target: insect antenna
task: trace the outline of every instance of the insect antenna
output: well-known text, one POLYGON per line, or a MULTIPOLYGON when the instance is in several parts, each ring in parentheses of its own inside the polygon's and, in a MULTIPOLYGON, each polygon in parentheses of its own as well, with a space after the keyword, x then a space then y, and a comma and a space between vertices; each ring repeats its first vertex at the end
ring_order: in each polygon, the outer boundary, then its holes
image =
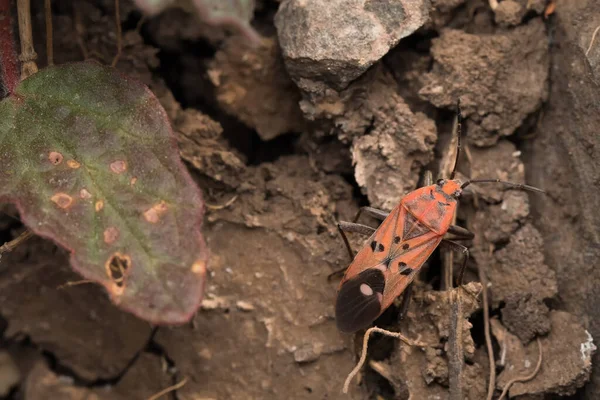
POLYGON ((457 146, 455 163, 452 171, 450 175, 450 179, 454 179, 456 174, 457 167, 460 155, 461 149, 462 124, 462 117, 460 105, 460 98, 457 98, 457 146))
POLYGON ((473 183, 499 183, 518 189, 536 192, 541 193, 547 193, 543 190, 526 184, 521 184, 505 181, 498 179, 478 179, 474 180, 469 180, 465 182, 461 185, 461 190, 473 183))

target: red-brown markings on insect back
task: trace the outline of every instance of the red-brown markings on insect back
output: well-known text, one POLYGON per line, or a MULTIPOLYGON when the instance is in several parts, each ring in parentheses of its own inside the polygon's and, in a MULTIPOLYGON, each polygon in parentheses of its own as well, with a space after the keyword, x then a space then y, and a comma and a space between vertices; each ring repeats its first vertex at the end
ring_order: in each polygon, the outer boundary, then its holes
POLYGON ((51 201, 53 201, 56 205, 62 209, 68 209, 73 203, 73 198, 67 194, 65 193, 60 192, 55 194, 51 197, 51 201))
POLYGON ((154 205, 143 213, 144 219, 149 222, 154 224, 158 222, 163 214, 167 212, 168 209, 166 204, 164 201, 160 201, 160 202, 154 205))
POLYGON ((127 164, 124 160, 118 160, 113 162, 110 165, 110 170, 116 174, 120 174, 126 171, 127 169, 127 164))

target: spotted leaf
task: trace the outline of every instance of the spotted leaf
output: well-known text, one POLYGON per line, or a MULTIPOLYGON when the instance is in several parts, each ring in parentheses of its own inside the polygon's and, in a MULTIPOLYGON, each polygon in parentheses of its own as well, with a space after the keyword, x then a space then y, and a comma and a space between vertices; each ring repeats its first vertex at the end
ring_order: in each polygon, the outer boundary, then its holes
POLYGON ((201 194, 179 158, 175 140, 165 112, 154 95, 142 84, 120 74, 114 69, 93 63, 77 63, 44 69, 20 83, 15 92, 0 103, 0 200, 16 203, 23 222, 37 234, 51 239, 71 252, 71 266, 85 278, 103 285, 117 305, 155 324, 183 323, 189 319, 200 305, 206 272, 207 252, 200 231, 203 209, 201 194))

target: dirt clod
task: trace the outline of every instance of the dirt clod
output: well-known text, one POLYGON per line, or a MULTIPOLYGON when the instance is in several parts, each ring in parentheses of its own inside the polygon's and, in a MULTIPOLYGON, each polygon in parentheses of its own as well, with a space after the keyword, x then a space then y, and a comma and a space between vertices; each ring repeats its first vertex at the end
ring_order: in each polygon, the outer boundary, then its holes
POLYGON ((208 71, 208 75, 216 89, 216 98, 223 109, 257 131, 262 140, 270 140, 282 134, 292 132, 302 132, 305 128, 305 122, 299 107, 300 93, 287 74, 277 41, 273 38, 264 38, 259 46, 248 46, 245 37, 234 37, 226 42, 222 49, 217 53, 208 71))
POLYGON ((550 331, 549 308, 542 302, 529 294, 524 296, 518 295, 512 295, 507 297, 505 306, 502 310, 502 321, 504 325, 524 343, 528 343, 537 336, 544 335, 550 331))
MULTIPOLYGON (((551 393, 564 396, 572 394, 588 380, 592 368, 591 358, 596 349, 588 332, 580 325, 575 316, 561 311, 552 311, 550 315, 551 327, 549 335, 541 339, 542 341, 543 357, 542 366, 537 376, 528 382, 516 383, 512 386, 509 393, 512 398, 523 395, 539 395, 545 393, 551 393)), ((517 338, 508 332, 504 332, 502 341, 506 347, 504 351, 506 363, 504 370, 498 377, 497 388, 501 389, 511 379, 519 376, 526 375, 532 371, 538 359, 538 346, 534 341, 524 347, 517 338)), ((501 331, 502 327, 496 324, 496 330, 501 331)), ((498 337, 498 332, 493 333, 498 337)))
POLYGON ((433 40, 431 50, 434 60, 433 70, 426 76, 427 82, 420 92, 421 96, 429 101, 437 107, 453 108, 458 97, 460 96, 464 114, 467 119, 466 125, 469 142, 479 146, 490 146, 497 142, 501 137, 511 135, 522 124, 526 117, 538 109, 549 93, 547 83, 549 61, 547 39, 544 24, 538 19, 534 19, 509 31, 499 31, 494 34, 470 34, 458 30, 448 29, 442 31, 440 37, 433 40), (529 89, 523 91, 523 86, 529 89))
POLYGON ((540 300, 551 298, 557 294, 557 285, 556 274, 544 262, 542 239, 539 231, 530 224, 527 224, 510 237, 508 245, 494 253, 489 261, 488 268, 489 279, 492 284, 493 302, 507 301, 510 295, 530 295, 534 298, 540 300))

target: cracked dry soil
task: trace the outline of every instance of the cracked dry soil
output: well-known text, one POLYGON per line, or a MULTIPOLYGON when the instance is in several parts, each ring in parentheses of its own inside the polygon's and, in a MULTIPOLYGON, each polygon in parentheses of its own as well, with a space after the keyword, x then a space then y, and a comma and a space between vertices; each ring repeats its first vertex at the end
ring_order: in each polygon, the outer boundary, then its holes
MULTIPOLYGON (((466 278, 477 293, 481 270, 488 279, 497 399, 508 381, 531 372, 538 358, 537 338, 541 339, 543 359, 539 373, 530 381, 513 384, 510 399, 600 399, 594 340, 600 336, 598 301, 600 240, 598 184, 600 44, 587 51, 600 11, 595 1, 557 2, 554 14, 545 19, 546 0, 503 0, 495 10, 484 0, 434 0, 424 25, 408 36, 406 32, 390 34, 389 50, 371 59, 369 69, 348 64, 334 77, 329 71, 337 66, 293 58, 305 50, 292 43, 298 1, 258 0, 253 24, 265 41, 256 49, 218 29, 205 30, 191 15, 174 8, 137 26, 141 16, 130 1, 121 1, 124 52, 116 68, 143 81, 157 94, 173 123, 182 156, 209 203, 204 231, 211 253, 210 276, 201 310, 187 326, 155 328, 113 307, 99 286, 77 283, 81 279, 69 269, 67 254, 48 241, 35 237, 3 257, 0 263, 0 399, 145 399, 182 380, 186 383, 163 399, 457 399, 451 389, 456 370, 448 356, 453 335, 452 306, 441 275, 446 254, 436 252, 419 273, 406 317, 399 322, 399 302, 386 311, 375 324, 439 346, 420 350, 377 335, 370 342, 368 362, 346 396, 340 390, 359 355, 363 335, 342 335, 336 329, 332 309, 338 282, 327 277, 349 263, 336 229, 336 220, 350 220, 361 205, 391 209, 405 193, 415 188, 426 170, 447 175, 455 147, 452 137, 455 99, 460 95, 466 120, 466 151, 460 159, 460 177, 504 179, 543 187, 549 194, 540 196, 493 185, 471 186, 461 201, 457 222, 475 232, 466 278), (285 3, 286 13, 275 16, 280 3, 285 3), (287 22, 284 41, 276 34, 287 22)), ((55 63, 83 60, 84 54, 106 64, 114 57, 114 2, 108 0, 54 1, 55 63)), ((464 366, 460 383, 463 399, 486 399, 490 367, 485 343, 482 303, 465 299, 459 325, 464 366)), ((1 206, 0 243, 12 239, 23 229, 12 206, 1 206)), ((34 28, 41 67, 45 61, 42 4, 34 4, 34 28)), ((314 26, 335 33, 335 26, 317 18, 314 26)), ((350 240, 356 249, 365 240, 355 235, 350 240)))

